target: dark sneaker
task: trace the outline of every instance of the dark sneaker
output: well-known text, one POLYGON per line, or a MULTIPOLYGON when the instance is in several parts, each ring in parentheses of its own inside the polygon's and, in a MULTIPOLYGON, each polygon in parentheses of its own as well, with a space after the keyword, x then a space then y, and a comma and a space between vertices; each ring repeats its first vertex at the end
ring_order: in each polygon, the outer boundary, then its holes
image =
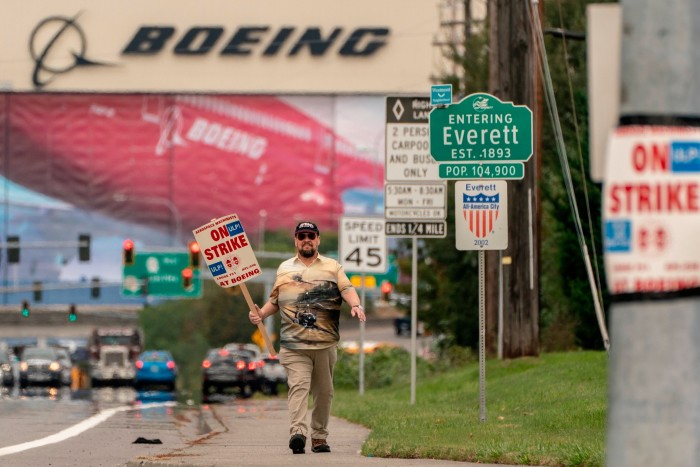
POLYGON ((289 447, 293 452, 293 454, 301 454, 305 453, 306 436, 299 434, 294 434, 290 439, 289 443, 289 447))
POLYGON ((312 437, 312 452, 317 453, 323 453, 330 452, 331 450, 325 439, 313 439, 312 437))

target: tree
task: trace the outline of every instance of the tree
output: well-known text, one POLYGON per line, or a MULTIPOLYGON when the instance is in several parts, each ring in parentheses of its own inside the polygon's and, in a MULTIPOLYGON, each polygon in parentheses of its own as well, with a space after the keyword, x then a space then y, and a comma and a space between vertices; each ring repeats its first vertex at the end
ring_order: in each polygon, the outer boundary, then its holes
MULTIPOLYGON (((541 171, 538 183, 541 195, 541 251, 547 252, 541 257, 538 321, 543 348, 547 350, 578 348, 603 348, 571 211, 549 119, 544 119, 542 132, 541 171)), ((454 184, 450 183, 448 191, 448 236, 444 239, 424 240, 419 261, 419 276, 421 283, 419 298, 425 309, 421 309, 421 318, 433 332, 448 334, 456 344, 477 347, 478 337, 477 255, 473 252, 455 252, 454 226, 454 184)), ((585 233, 600 231, 600 187, 588 181, 588 154, 586 76, 586 51, 584 42, 565 41, 560 37, 546 36, 545 41, 574 184, 585 233), (579 140, 583 159, 579 162, 579 140), (590 217, 585 215, 590 205, 590 217)), ((460 55, 456 46, 447 49, 446 57, 457 62, 464 72, 450 72, 436 78, 436 82, 449 83, 463 95, 487 89, 489 70, 489 28, 483 27, 469 34, 464 41, 466 52, 460 55)), ((545 2, 544 30, 548 27, 577 31, 585 31, 585 9, 587 2, 583 0, 563 0, 559 2, 545 2)), ((491 331, 490 342, 494 340, 494 319, 486 319, 491 331)), ((595 234, 588 242, 593 252, 598 251, 595 234)), ((596 266, 602 272, 602 257, 595 255, 596 266)))
MULTIPOLYGON (((561 165, 554 149, 552 128, 548 120, 544 126, 543 140, 545 145, 541 180, 542 204, 542 250, 548 253, 542 256, 542 297, 541 316, 543 333, 542 342, 546 349, 588 348, 601 349, 603 344, 596 318, 590 289, 569 202, 565 190, 561 165)), ((586 42, 563 38, 558 35, 546 35, 545 42, 573 184, 576 188, 575 198, 581 215, 582 226, 590 252, 597 271, 603 271, 603 259, 600 253, 601 186, 589 180, 588 116, 586 42)), ((567 31, 586 31, 586 2, 581 0, 564 0, 546 9, 545 27, 567 31)), ((608 297, 603 280, 601 285, 603 297, 608 297)))

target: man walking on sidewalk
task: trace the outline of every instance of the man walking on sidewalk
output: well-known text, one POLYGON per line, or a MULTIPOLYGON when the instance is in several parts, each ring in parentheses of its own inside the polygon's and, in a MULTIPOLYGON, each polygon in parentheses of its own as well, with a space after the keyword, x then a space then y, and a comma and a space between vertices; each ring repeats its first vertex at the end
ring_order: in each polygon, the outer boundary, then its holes
POLYGON ((255 325, 281 309, 280 363, 285 367, 288 377, 288 407, 290 419, 290 448, 295 455, 304 453, 308 434, 312 435, 312 452, 331 452, 327 442, 329 421, 333 394, 333 369, 336 362, 340 311, 343 300, 351 306, 351 315, 364 322, 366 318, 359 297, 340 264, 331 258, 319 255, 320 231, 313 222, 300 222, 294 232, 297 255, 283 262, 278 269, 275 283, 269 299, 262 308, 255 305, 255 310, 250 310, 249 319, 255 325), (311 426, 307 421, 308 394, 312 394, 311 426))

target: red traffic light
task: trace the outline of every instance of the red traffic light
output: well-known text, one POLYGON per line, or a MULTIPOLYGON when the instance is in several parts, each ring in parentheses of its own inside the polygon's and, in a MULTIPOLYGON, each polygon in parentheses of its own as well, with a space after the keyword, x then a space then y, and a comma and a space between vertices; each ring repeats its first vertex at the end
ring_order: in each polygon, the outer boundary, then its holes
POLYGON ((182 285, 184 289, 188 289, 192 287, 192 281, 193 273, 192 269, 188 268, 186 268, 181 271, 182 279, 182 285))
POLYGON ((386 281, 382 283, 381 288, 381 292, 385 294, 389 294, 392 290, 392 284, 389 282, 386 281))
POLYGON ((195 241, 191 241, 188 245, 189 251, 189 266, 192 268, 200 268, 200 248, 199 244, 195 241))
POLYGON ((123 263, 126 265, 134 265, 134 242, 130 239, 126 239, 123 243, 123 263))

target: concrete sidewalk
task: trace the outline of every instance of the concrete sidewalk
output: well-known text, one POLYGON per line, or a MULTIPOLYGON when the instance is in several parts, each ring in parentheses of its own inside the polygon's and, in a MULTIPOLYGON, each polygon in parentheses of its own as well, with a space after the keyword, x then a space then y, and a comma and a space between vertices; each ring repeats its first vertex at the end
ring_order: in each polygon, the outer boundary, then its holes
MULTIPOLYGON (((215 404, 202 407, 206 422, 212 431, 193 441, 185 448, 162 452, 130 461, 126 466, 133 467, 210 466, 214 467, 247 466, 280 466, 293 465, 314 466, 454 466, 477 466, 470 463, 421 459, 392 459, 365 457, 360 455, 362 444, 369 434, 368 429, 337 418, 331 420, 328 442, 332 449, 332 453, 312 453, 310 447, 310 440, 307 440, 306 454, 294 455, 288 447, 289 436, 286 400, 247 400, 229 404, 215 404)), ((482 467, 489 464, 478 464, 482 467)))

